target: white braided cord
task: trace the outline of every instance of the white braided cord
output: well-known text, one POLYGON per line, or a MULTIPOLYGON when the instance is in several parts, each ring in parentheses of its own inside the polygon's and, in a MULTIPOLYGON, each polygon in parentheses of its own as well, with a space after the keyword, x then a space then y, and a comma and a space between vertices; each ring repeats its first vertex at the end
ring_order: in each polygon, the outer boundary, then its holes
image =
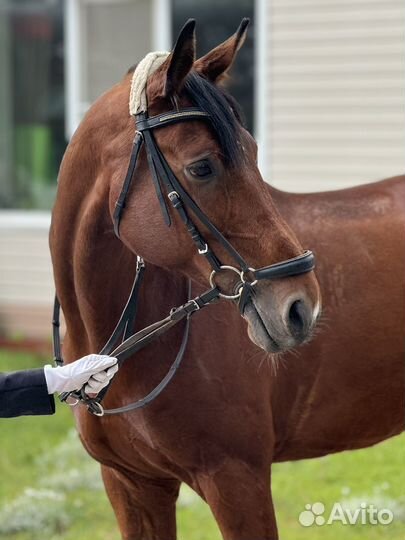
POLYGON ((132 77, 129 104, 129 112, 131 116, 147 110, 146 87, 148 77, 158 69, 162 65, 169 55, 171 53, 164 51, 157 51, 149 53, 140 61, 135 70, 132 77))

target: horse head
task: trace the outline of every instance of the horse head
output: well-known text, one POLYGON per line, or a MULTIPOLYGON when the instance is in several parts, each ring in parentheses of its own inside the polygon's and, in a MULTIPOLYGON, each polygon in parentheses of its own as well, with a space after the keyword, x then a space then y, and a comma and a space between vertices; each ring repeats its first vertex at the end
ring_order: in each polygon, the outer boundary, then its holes
MULTIPOLYGON (((144 101, 143 109, 138 102, 133 129, 138 146, 130 174, 134 179, 125 196, 125 209, 117 226, 121 240, 135 253, 155 265, 178 272, 203 285, 210 283, 218 287, 224 297, 239 300, 245 283, 250 293, 245 296, 241 311, 248 324, 249 337, 266 351, 277 352, 293 347, 309 338, 319 312, 320 298, 318 283, 312 271, 257 280, 254 269, 303 256, 303 249, 295 236, 278 212, 257 166, 257 146, 255 140, 243 126, 237 105, 221 86, 245 38, 248 20, 244 20, 235 34, 199 59, 195 59, 195 22, 191 20, 183 28, 171 54, 154 53, 155 70, 145 71, 145 62, 136 68, 132 78, 131 100, 140 80, 144 80, 143 96, 137 92, 144 101), (180 204, 183 211, 176 212, 180 204)), ((112 217, 117 211, 116 202, 122 192, 123 178, 116 176, 112 178, 110 189, 110 209, 112 217)), ((120 201, 119 214, 124 202, 120 201)))

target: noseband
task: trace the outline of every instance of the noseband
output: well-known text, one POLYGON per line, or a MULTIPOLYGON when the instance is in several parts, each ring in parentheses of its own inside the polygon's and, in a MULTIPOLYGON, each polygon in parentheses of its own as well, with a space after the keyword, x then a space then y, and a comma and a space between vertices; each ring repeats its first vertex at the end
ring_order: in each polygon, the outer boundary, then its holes
MULTIPOLYGON (((189 323, 191 314, 221 298, 237 301, 242 314, 255 286, 259 281, 283 278, 303 274, 313 270, 316 262, 312 251, 306 251, 299 256, 258 269, 252 268, 210 220, 181 184, 171 169, 155 140, 153 130, 176 123, 191 120, 200 120, 209 121, 209 114, 199 108, 191 107, 149 117, 144 113, 135 114, 136 131, 127 173, 113 213, 114 232, 119 239, 120 224, 126 201, 142 146, 145 146, 148 163, 156 193, 166 225, 171 227, 171 218, 167 205, 168 201, 179 215, 201 256, 205 257, 212 269, 210 277, 211 289, 196 297, 191 299, 191 282, 189 282, 189 300, 184 305, 172 309, 168 317, 132 334, 136 314, 137 300, 145 268, 144 260, 138 256, 134 283, 126 305, 112 334, 100 353, 117 357, 119 364, 185 318, 186 324, 181 345, 175 360, 165 377, 154 390, 144 398, 126 406, 105 411, 101 404, 108 387, 92 400, 85 394, 83 389, 60 395, 62 401, 72 398, 87 405, 89 411, 98 416, 126 412, 143 407, 158 396, 171 380, 181 362, 186 348, 189 331, 189 323), (212 250, 189 214, 190 211, 206 228, 215 239, 235 262, 236 266, 224 265, 212 250), (225 272, 233 272, 237 278, 232 293, 221 291, 217 284, 217 275, 225 272), (122 336, 122 343, 117 345, 122 336)), ((56 364, 63 365, 59 332, 59 300, 55 298, 53 322, 54 354, 56 364)))

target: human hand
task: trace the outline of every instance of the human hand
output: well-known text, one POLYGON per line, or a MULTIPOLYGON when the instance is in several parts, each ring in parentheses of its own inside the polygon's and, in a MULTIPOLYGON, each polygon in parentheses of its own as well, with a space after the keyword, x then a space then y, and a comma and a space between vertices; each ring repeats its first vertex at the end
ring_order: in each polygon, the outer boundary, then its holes
POLYGON ((91 354, 64 366, 53 367, 49 365, 45 366, 44 371, 49 394, 56 392, 67 392, 80 389, 85 385, 84 391, 88 394, 97 394, 107 385, 118 370, 117 358, 104 355, 91 354))

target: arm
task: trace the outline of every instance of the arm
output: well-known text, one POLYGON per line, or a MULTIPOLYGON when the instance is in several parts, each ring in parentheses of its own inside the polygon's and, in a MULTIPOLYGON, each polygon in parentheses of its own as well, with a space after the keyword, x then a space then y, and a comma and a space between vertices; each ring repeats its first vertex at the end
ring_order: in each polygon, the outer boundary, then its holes
POLYGON ((61 392, 79 389, 85 384, 85 392, 89 394, 96 394, 108 384, 118 369, 116 358, 103 355, 97 355, 93 354, 61 367, 54 368, 48 365, 44 368, 0 374, 0 417, 14 417, 24 415, 46 415, 55 413, 54 392, 61 392))
POLYGON ((45 377, 44 368, 30 370, 20 371, 4 374, 0 374, 0 417, 4 418, 9 417, 14 417, 22 415, 51 414, 55 413, 55 404, 53 395, 49 394, 45 377))

